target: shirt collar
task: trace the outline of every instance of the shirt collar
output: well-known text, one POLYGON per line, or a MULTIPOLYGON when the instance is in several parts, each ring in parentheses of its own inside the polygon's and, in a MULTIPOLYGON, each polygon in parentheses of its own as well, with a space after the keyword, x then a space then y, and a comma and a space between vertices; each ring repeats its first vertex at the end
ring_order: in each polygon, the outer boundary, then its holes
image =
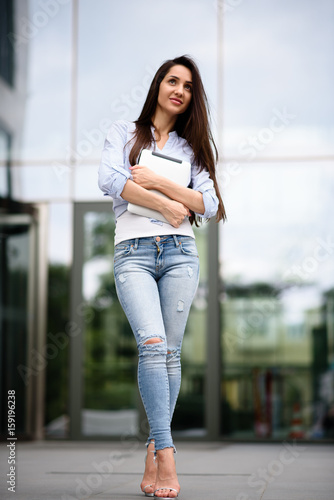
MULTIPOLYGON (((169 132, 169 137, 172 138, 177 137, 178 135, 176 131, 175 130, 171 130, 173 131, 169 132)), ((151 129, 152 135, 155 140, 154 130, 155 132, 155 128, 152 124, 151 129)))

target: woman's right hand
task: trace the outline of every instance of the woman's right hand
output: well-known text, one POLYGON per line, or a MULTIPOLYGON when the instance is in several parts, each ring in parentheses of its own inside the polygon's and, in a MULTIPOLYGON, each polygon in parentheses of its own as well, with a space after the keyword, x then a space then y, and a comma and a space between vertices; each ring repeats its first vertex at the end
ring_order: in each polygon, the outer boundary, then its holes
POLYGON ((166 202, 161 210, 162 214, 172 226, 177 228, 181 225, 183 221, 186 216, 190 216, 190 210, 181 203, 174 200, 170 200, 166 199, 166 202))

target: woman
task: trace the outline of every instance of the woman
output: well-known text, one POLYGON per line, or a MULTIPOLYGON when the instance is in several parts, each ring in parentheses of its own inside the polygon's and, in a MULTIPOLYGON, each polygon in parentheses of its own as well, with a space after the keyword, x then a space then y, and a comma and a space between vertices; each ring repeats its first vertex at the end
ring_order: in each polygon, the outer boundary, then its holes
POLYGON ((114 266, 116 288, 119 300, 129 321, 136 339, 139 357, 138 370, 138 384, 150 427, 145 470, 141 488, 145 495, 160 498, 176 498, 180 491, 173 454, 175 450, 171 433, 171 422, 181 383, 180 355, 183 336, 191 304, 198 286, 199 262, 192 226, 196 216, 207 219, 216 215, 217 222, 226 216, 216 179, 215 164, 217 153, 210 131, 206 96, 197 66, 187 55, 165 62, 158 70, 153 80, 140 116, 134 123, 119 121, 114 123, 107 135, 99 172, 99 186, 104 193, 112 197, 116 220, 114 266), (143 148, 160 151, 165 155, 191 162, 191 182, 189 187, 183 187, 156 174, 144 166, 137 165, 140 153, 143 148), (129 202, 159 211, 169 223, 166 223, 131 213, 126 209, 129 202), (151 190, 159 191, 168 197, 163 197, 151 190))

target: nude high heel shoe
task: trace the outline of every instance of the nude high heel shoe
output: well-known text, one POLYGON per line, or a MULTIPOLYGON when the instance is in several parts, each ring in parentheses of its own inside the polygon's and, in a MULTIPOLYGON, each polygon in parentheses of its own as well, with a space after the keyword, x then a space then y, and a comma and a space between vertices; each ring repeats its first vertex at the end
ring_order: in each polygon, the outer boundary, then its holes
MULTIPOLYGON (((152 488, 154 484, 153 482, 152 484, 148 484, 143 487, 142 490, 142 491, 146 497, 154 497, 154 492, 150 493, 149 493, 145 490, 148 488, 152 488)), ((148 459, 149 450, 146 455, 144 460, 146 465, 147 457, 148 459)), ((154 450, 149 451, 152 453, 154 453, 154 450)), ((154 457, 154 461, 155 463, 155 459, 154 457)))
MULTIPOLYGON (((174 488, 170 487, 163 487, 156 489, 154 492, 154 496, 155 498, 159 498, 161 500, 173 500, 174 498, 178 498, 180 491, 174 488), (177 492, 175 497, 157 497, 156 494, 156 492, 163 490, 165 490, 177 492)), ((174 461, 176 462, 175 456, 176 452, 176 450, 174 447, 174 461)))

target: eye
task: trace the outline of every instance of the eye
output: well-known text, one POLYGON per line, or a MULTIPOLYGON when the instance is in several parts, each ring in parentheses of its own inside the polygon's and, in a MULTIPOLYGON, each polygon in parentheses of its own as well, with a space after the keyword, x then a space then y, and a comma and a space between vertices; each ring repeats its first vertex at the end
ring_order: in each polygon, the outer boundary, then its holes
POLYGON ((169 81, 170 84, 174 85, 176 82, 174 78, 171 78, 169 81))
POLYGON ((192 86, 190 84, 186 84, 185 87, 185 89, 191 92, 192 92, 192 86))

